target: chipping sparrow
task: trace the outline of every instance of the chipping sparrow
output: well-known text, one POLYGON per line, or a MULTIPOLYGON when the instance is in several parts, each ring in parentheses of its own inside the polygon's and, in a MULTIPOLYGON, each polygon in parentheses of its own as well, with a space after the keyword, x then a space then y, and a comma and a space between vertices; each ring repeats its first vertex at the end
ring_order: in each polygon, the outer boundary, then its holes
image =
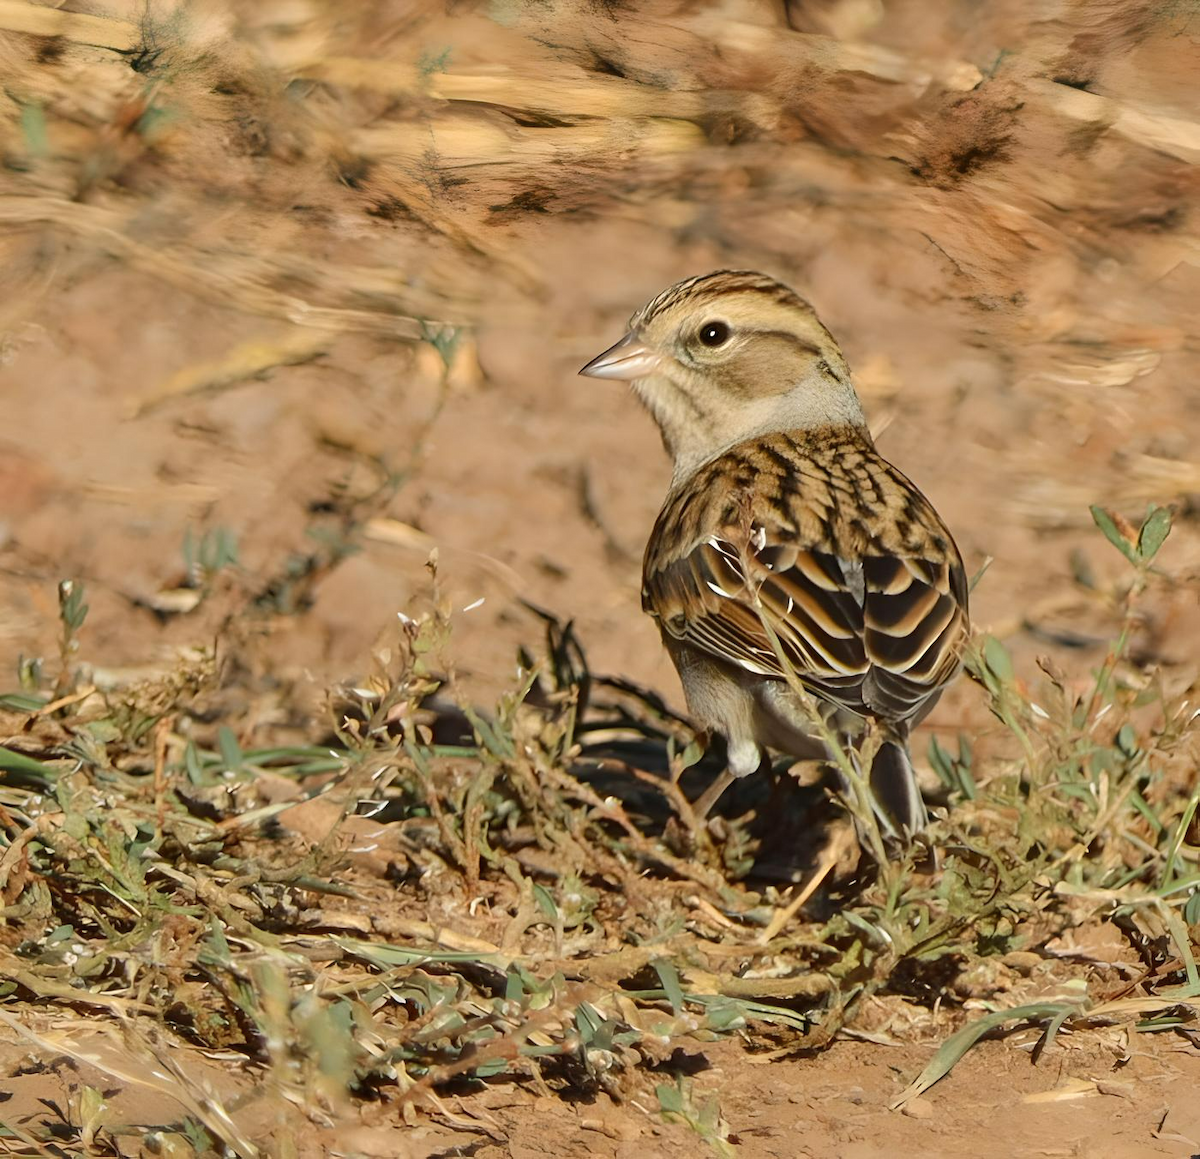
POLYGON ((958 548, 932 505, 873 445, 845 358, 808 303, 787 287, 759 272, 721 271, 672 285, 632 317, 626 337, 583 367, 581 374, 628 381, 657 422, 674 465, 671 486, 645 551, 642 607, 657 621, 696 720, 727 738, 728 769, 696 804, 702 816, 732 779, 758 770, 767 746, 800 758, 826 755, 807 710, 786 679, 780 652, 835 732, 850 740, 872 719, 882 735, 868 778, 884 831, 894 838, 915 835, 927 819, 908 753, 908 735, 957 672, 968 631, 966 580, 958 548))

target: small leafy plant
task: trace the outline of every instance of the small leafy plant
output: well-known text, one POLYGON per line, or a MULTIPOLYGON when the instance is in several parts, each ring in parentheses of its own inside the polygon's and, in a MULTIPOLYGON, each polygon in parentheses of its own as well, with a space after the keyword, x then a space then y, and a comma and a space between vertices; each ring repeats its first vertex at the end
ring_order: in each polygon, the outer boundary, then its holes
MULTIPOLYGON (((1157 585, 1170 514, 1154 508, 1137 529, 1104 512, 1096 522, 1133 569, 1112 591, 1122 628, 1090 677, 1070 677, 1045 660, 1035 690, 999 639, 981 636, 967 660, 998 726, 930 744, 930 760, 949 802, 932 825, 939 869, 883 860, 880 873, 824 883, 838 902, 806 921, 796 898, 744 877, 754 849, 740 823, 712 829, 696 854, 681 851, 662 815, 687 813, 678 779, 701 755, 695 739, 653 694, 593 674, 572 629, 545 615, 545 655, 525 651, 514 685, 486 710, 460 696, 453 675, 451 617, 431 560, 432 611, 400 618, 366 675, 331 692, 329 722, 305 744, 254 738, 251 683, 231 701, 210 660, 131 688, 102 693, 63 677, 47 692, 38 666, 22 665, 25 686, 0 698, 0 894, 20 968, 9 971, 8 1010, 69 1003, 100 1014, 136 1008, 124 1031, 187 1111, 167 1136, 251 1147, 217 1095, 188 1090, 179 1043, 210 1052, 235 1049, 259 1068, 265 1088, 311 1115, 332 1116, 366 1096, 437 1110, 448 1088, 522 1074, 544 1091, 606 1092, 623 1099, 645 1086, 652 1065, 661 1114, 695 1132, 716 1155, 733 1154, 718 1104, 670 1066, 676 1045, 735 1034, 775 1049, 821 1049, 870 1008, 950 1020, 955 1030, 900 1101, 928 1088, 988 1033, 1037 1026, 1043 1053, 1062 1031, 1122 1024, 1167 1033, 1199 1016, 1200 988, 1190 929, 1200 917, 1194 707, 1128 654, 1140 602, 1157 585), (1136 943, 1149 971, 1136 998, 1098 984, 1095 971, 1064 968, 1057 996, 1022 1002, 1020 985, 975 992, 973 979, 1002 977, 1010 960, 1052 961, 1044 946, 1076 926, 1110 923, 1136 943), (323 821, 302 840, 290 820, 301 806, 323 821), (624 779, 618 792, 603 784, 615 767, 624 779)), ((62 585, 60 664, 67 674, 87 608, 80 585, 62 585)), ((125 1129, 92 1102, 80 1105, 79 1128, 104 1141, 125 1129)), ((193 546, 199 567, 229 563, 228 545, 193 546)))

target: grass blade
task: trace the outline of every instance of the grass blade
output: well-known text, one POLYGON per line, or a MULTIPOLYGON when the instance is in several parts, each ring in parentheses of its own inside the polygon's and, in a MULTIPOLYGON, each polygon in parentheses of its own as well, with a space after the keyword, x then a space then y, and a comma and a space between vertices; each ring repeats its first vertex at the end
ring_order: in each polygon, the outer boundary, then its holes
POLYGON ((1007 1024, 1053 1018, 1058 1024, 1080 1009, 1074 1005, 1059 1002, 1026 1005, 989 1014, 968 1024, 945 1041, 925 1068, 909 1086, 889 1105, 890 1109, 897 1110, 929 1089, 949 1073, 965 1054, 987 1034, 1007 1024))

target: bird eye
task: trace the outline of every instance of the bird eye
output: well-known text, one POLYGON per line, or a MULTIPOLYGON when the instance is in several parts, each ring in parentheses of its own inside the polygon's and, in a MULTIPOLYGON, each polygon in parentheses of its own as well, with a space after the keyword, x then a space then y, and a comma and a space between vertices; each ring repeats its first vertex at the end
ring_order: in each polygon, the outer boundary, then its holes
POLYGON ((730 328, 726 323, 719 321, 711 321, 703 325, 699 331, 699 340, 706 347, 715 348, 725 343, 730 335, 730 328))

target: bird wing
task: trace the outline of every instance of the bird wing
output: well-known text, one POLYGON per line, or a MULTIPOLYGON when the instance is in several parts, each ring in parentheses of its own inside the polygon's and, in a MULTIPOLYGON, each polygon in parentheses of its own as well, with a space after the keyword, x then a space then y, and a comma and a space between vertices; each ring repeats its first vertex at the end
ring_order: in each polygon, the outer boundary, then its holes
POLYGON ((748 672, 768 678, 786 678, 766 623, 791 669, 815 693, 848 709, 898 723, 911 720, 956 672, 967 629, 967 593, 962 561, 952 539, 931 505, 907 479, 878 456, 864 435, 848 440, 844 434, 814 440, 812 431, 803 435, 771 435, 736 448, 704 468, 669 496, 648 549, 644 569, 643 606, 669 635, 748 672))

